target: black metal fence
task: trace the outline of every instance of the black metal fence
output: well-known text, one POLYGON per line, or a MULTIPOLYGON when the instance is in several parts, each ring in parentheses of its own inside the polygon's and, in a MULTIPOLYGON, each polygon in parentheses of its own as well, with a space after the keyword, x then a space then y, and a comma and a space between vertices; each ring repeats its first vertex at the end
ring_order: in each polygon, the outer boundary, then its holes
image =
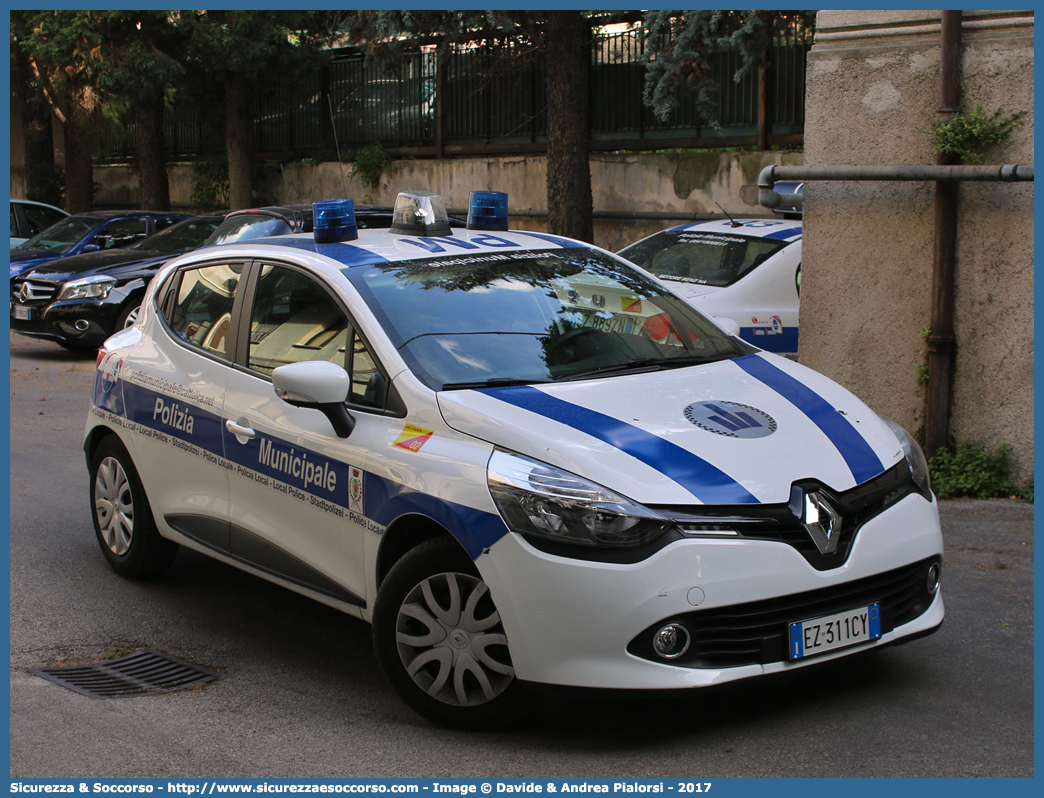
MULTIPOLYGON (((280 88, 255 96, 254 151, 267 154, 332 155, 336 145, 344 153, 376 141, 393 153, 431 156, 542 151, 546 146, 546 66, 541 53, 507 40, 478 47, 460 47, 439 65, 433 52, 418 48, 389 73, 354 50, 340 50, 330 63, 290 88, 280 88)), ((770 53, 770 68, 734 81, 740 55, 727 53, 718 59, 714 75, 719 86, 717 130, 699 119, 691 91, 680 90, 677 106, 668 119, 660 122, 642 100, 645 78, 640 31, 595 36, 592 48, 591 87, 591 149, 643 149, 784 144, 800 144, 803 132, 805 65, 812 34, 797 28, 777 40, 770 53)), ((223 122, 217 111, 178 106, 167 113, 164 143, 172 159, 223 157, 223 122)), ((134 124, 115 126, 108 135, 105 161, 117 162, 133 158, 137 147, 134 124)))

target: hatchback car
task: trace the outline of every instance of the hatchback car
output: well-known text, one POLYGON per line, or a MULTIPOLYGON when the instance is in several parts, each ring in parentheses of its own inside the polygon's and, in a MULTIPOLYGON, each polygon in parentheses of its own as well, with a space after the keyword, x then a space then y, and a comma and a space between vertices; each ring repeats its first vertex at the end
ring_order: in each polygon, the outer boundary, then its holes
POLYGON ((24 199, 10 199, 10 244, 12 248, 23 243, 36 234, 69 216, 67 211, 48 204, 24 199))
POLYGON ((802 224, 800 220, 763 218, 714 221, 686 224, 656 233, 622 249, 618 254, 666 281, 677 293, 711 316, 731 319, 737 325, 742 338, 764 350, 780 354, 797 354, 799 339, 799 309, 802 224))
POLYGON ((179 221, 189 218, 189 214, 145 211, 94 211, 70 216, 47 228, 10 252, 10 276, 12 280, 46 262, 86 252, 128 247, 179 221))
POLYGON ((97 251, 61 258, 41 265, 13 280, 11 295, 11 330, 22 335, 53 341, 68 349, 95 349, 114 332, 133 322, 147 285, 155 273, 168 259, 201 247, 224 219, 227 212, 190 217, 159 232, 130 247, 97 251))
POLYGON ((784 672, 931 634, 943 622, 941 529, 923 455, 908 433, 826 378, 731 335, 646 272, 597 247, 553 235, 507 229, 506 195, 476 191, 466 231, 452 231, 437 195, 400 194, 390 230, 356 230, 350 200, 319 207, 314 232, 198 250, 166 264, 151 283, 138 322, 109 339, 99 354, 84 442, 96 535, 103 555, 117 572, 133 577, 163 571, 183 545, 371 622, 376 653, 392 684, 411 707, 437 723, 476 727, 511 720, 537 691, 597 688, 680 691, 784 672))

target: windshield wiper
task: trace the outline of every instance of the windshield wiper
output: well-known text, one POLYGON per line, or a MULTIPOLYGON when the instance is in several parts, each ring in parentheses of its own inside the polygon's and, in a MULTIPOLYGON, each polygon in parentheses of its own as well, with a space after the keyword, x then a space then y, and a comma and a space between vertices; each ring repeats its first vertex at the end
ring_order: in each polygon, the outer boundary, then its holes
POLYGON ((533 379, 500 377, 468 382, 445 383, 440 390, 455 390, 478 389, 492 387, 500 387, 539 384, 544 384, 552 381, 545 379, 533 379))
POLYGON ((717 354, 704 356, 689 356, 665 359, 645 357, 633 359, 622 364, 607 365, 574 373, 561 377, 558 381, 568 381, 587 378, 594 376, 605 376, 622 373, 641 373, 659 370, 664 370, 686 366, 708 363, 733 358, 734 354, 717 354))

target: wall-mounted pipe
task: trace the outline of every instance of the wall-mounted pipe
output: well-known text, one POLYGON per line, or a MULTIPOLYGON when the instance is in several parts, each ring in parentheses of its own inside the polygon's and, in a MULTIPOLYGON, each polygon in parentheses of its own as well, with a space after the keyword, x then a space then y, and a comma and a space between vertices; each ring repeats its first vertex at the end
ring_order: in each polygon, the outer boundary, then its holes
MULTIPOLYGON (((956 349, 956 339, 954 326, 959 182, 939 180, 935 188, 935 216, 930 329, 927 339, 928 372, 925 412, 925 454, 930 459, 949 444, 949 427, 954 353, 956 349)), ((937 114, 938 123, 949 122, 960 109, 960 65, 962 38, 962 11, 942 11, 941 28, 940 98, 937 114)), ((936 163, 945 168, 960 160, 952 154, 940 153, 936 163)))
POLYGON ((759 176, 759 204, 768 208, 793 206, 801 207, 801 194, 781 194, 774 191, 774 183, 785 181, 806 182, 820 180, 845 181, 901 181, 922 182, 926 181, 989 182, 1034 182, 1034 165, 1003 165, 892 165, 870 166, 789 166, 773 165, 764 168, 759 176))

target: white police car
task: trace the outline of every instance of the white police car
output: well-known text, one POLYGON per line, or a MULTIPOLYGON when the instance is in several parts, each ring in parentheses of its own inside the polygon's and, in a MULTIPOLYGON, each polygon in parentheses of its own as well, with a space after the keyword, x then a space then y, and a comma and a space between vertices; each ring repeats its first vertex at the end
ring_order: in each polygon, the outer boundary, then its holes
POLYGON ((922 453, 906 433, 825 377, 735 339, 644 272, 600 249, 552 235, 507 230, 506 194, 474 192, 468 230, 449 230, 441 198, 422 193, 400 195, 392 229, 355 231, 350 200, 317 203, 315 232, 198 250, 168 263, 152 281, 138 324, 114 335, 100 352, 85 440, 97 537, 109 564, 128 577, 157 572, 185 545, 371 622, 378 658, 400 694, 416 711, 443 724, 477 726, 509 720, 535 688, 687 689, 780 672, 929 634, 943 621, 940 527, 922 453))
POLYGON ((739 336, 763 350, 780 354, 797 354, 799 334, 799 308, 802 224, 799 219, 730 219, 686 224, 658 232, 620 250, 618 254, 656 275, 679 294, 709 315, 733 320, 739 327, 739 336))

